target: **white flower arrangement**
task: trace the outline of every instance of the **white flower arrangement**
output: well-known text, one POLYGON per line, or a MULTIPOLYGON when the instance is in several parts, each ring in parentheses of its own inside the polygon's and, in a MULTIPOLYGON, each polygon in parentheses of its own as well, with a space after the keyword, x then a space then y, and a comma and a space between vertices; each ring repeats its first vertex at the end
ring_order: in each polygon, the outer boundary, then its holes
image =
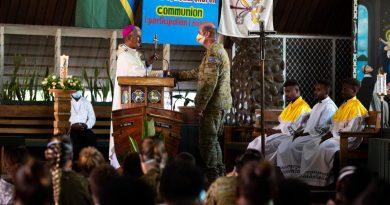
POLYGON ((60 78, 59 78, 55 75, 47 75, 49 76, 42 81, 42 85, 43 89, 54 89, 73 90, 83 90, 84 88, 82 80, 78 78, 72 76, 68 76, 65 81, 66 82, 62 82, 60 78))

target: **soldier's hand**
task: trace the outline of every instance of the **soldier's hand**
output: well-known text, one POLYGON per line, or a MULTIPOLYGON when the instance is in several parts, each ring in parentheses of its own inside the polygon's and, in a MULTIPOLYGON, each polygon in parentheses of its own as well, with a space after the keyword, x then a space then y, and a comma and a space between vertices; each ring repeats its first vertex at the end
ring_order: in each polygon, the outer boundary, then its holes
POLYGON ((172 77, 176 78, 177 76, 177 71, 175 70, 170 70, 169 72, 171 77, 172 77))
POLYGON ((195 108, 196 112, 197 114, 198 112, 198 119, 202 118, 203 116, 203 110, 202 110, 199 108, 195 108))

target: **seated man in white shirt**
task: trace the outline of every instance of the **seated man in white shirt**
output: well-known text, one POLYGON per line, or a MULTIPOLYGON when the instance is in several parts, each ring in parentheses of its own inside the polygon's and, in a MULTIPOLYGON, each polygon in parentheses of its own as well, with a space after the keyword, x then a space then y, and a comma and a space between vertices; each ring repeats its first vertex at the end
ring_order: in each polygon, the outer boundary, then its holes
POLYGON ((319 138, 326 134, 330 130, 331 126, 331 120, 334 114, 337 110, 337 107, 330 97, 328 96, 330 91, 331 86, 328 81, 318 80, 315 86, 314 95, 316 100, 319 102, 313 107, 306 125, 305 129, 300 132, 295 133, 293 139, 283 141, 279 146, 277 152, 277 165, 281 170, 285 177, 298 177, 300 173, 301 159, 302 151, 304 144, 311 140, 315 138, 319 138))
POLYGON ((82 91, 78 91, 72 94, 71 107, 71 115, 69 120, 71 124, 71 128, 70 135, 72 141, 73 147, 73 151, 74 155, 73 159, 78 160, 78 156, 81 149, 88 146, 92 146, 96 147, 96 138, 94 134, 91 129, 94 125, 96 121, 95 114, 92 105, 86 98, 82 97, 82 91))

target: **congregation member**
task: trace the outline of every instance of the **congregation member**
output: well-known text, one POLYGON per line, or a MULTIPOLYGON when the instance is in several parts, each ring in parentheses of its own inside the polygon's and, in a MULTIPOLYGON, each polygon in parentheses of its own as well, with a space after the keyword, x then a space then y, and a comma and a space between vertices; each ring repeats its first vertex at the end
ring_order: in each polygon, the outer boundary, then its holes
POLYGON ((351 166, 347 166, 340 170, 339 176, 336 182, 336 193, 335 200, 330 199, 327 203, 327 205, 334 205, 338 204, 347 205, 353 205, 357 198, 363 194, 364 190, 366 190, 370 183, 373 179, 373 177, 367 168, 351 166))
POLYGON ((13 197, 14 193, 14 187, 16 176, 18 169, 29 159, 29 154, 26 148, 22 147, 9 147, 5 146, 3 150, 3 166, 2 175, 0 181, 0 204, 5 204, 5 205, 14 203, 13 197))
MULTIPOLYGON (((299 133, 303 130, 310 113, 311 109, 304 99, 300 95, 299 85, 296 80, 286 80, 283 86, 286 100, 289 102, 282 112, 279 116, 279 125, 269 130, 267 130, 267 134, 265 142, 265 159, 268 160, 275 161, 277 149, 281 142, 287 140, 291 140, 295 133, 299 133)), ((256 149, 261 151, 261 135, 248 144, 248 149, 256 149)))
POLYGON ((140 178, 144 181, 154 190, 157 196, 157 202, 163 202, 162 197, 159 190, 161 175, 165 167, 166 163, 168 159, 168 155, 165 149, 165 146, 163 141, 157 138, 145 138, 142 144, 142 148, 143 156, 141 165, 144 172, 144 175, 140 178))
POLYGON ((274 197, 274 205, 311 205, 310 200, 310 196, 311 194, 309 186, 300 180, 296 178, 284 178, 278 182, 277 189, 276 193, 274 197))
POLYGON ((210 185, 217 177, 225 175, 225 167, 222 161, 222 153, 218 140, 218 136, 222 134, 223 128, 223 120, 226 113, 231 107, 232 101, 230 82, 230 61, 227 53, 222 44, 216 42, 216 28, 214 24, 206 22, 200 25, 196 39, 196 41, 202 45, 207 49, 199 67, 186 71, 171 70, 171 75, 179 80, 188 80, 197 79, 197 94, 195 98, 195 107, 196 111, 199 115, 200 121, 199 150, 204 166, 204 170, 210 185))
MULTIPOLYGON (((345 101, 339 108, 334 115, 332 121, 332 130, 320 138, 313 139, 304 145, 302 153, 300 176, 299 176, 303 181, 312 186, 326 186, 334 182, 333 166, 335 154, 340 148, 340 132, 346 131, 353 132, 358 132, 364 129, 364 119, 368 116, 368 112, 356 97, 356 93, 358 92, 360 86, 359 81, 353 78, 348 78, 343 81, 341 93, 345 101)), ((362 141, 362 138, 352 137, 348 139, 348 149, 351 150, 356 149, 362 141)))
POLYGON ((110 165, 106 164, 102 164, 94 169, 91 173, 89 179, 90 186, 91 190, 91 194, 95 205, 101 204, 100 201, 99 194, 103 188, 104 187, 111 181, 119 177, 117 170, 110 165))
POLYGON ((78 159, 79 153, 83 148, 89 146, 96 147, 97 143, 96 141, 96 137, 91 129, 96 124, 96 119, 92 104, 88 100, 82 96, 82 91, 80 90, 72 93, 71 106, 71 115, 69 121, 71 125, 70 135, 72 142, 74 155, 74 159, 78 159))
POLYGON ((354 205, 379 205, 390 204, 390 184, 389 182, 384 180, 384 179, 381 180, 377 179, 373 179, 363 192, 359 195, 357 199, 355 200, 354 205))
POLYGON ((89 184, 86 178, 78 174, 72 170, 72 162, 73 152, 71 143, 69 137, 66 135, 61 135, 59 136, 54 136, 49 142, 45 151, 45 157, 48 161, 51 167, 51 176, 53 187, 53 194, 54 202, 63 205, 71 205, 75 204, 82 205, 89 205, 94 204, 89 190, 89 184))
POLYGON ((50 181, 49 168, 42 162, 29 158, 18 170, 16 174, 14 194, 14 203, 10 203, 8 204, 23 205, 48 205, 53 204, 51 200, 52 196, 50 186, 51 185, 50 181))
POLYGON ((141 180, 123 176, 116 178, 112 179, 105 184, 105 186, 101 187, 101 191, 99 193, 99 199, 100 205, 144 205, 156 205, 155 194, 151 188, 146 183, 141 180))
MULTIPOLYGON (((142 41, 141 37, 142 35, 141 29, 136 26, 130 25, 123 28, 122 33, 124 44, 119 44, 117 52, 117 66, 115 78, 114 83, 114 92, 112 106, 112 111, 116 110, 121 109, 121 92, 120 87, 117 80, 117 77, 124 76, 137 76, 142 77, 146 76, 149 71, 151 73, 152 65, 157 58, 155 55, 151 55, 146 61, 142 61, 140 52, 137 50, 140 48, 142 41)), ((116 157, 113 137, 112 135, 113 131, 112 122, 111 125, 110 136, 109 157, 111 165, 116 168, 120 167, 119 163, 116 157)))
POLYGON ((265 160, 261 162, 249 162, 241 169, 238 180, 237 195, 236 205, 267 205, 272 204, 273 198, 276 192, 277 182, 275 170, 272 162, 265 160))
POLYGON ((328 133, 331 127, 331 120, 333 116, 337 109, 337 107, 329 96, 331 86, 329 82, 323 80, 319 80, 315 86, 314 93, 314 97, 319 101, 312 109, 308 121, 307 121, 305 129, 300 132, 296 132, 291 140, 286 140, 282 142, 279 146, 277 150, 277 165, 281 170, 285 177, 297 177, 300 173, 301 160, 302 154, 303 145, 312 139, 321 138, 324 134, 328 133))
POLYGON ((139 153, 137 152, 132 152, 127 154, 123 161, 123 176, 131 177, 137 179, 143 176, 144 174, 141 163, 141 158, 139 153))
POLYGON ((236 165, 234 171, 227 176, 223 176, 218 178, 217 180, 212 183, 207 192, 206 196, 205 205, 236 205, 236 190, 238 183, 238 177, 242 167, 246 165, 247 163, 252 162, 260 162, 262 159, 261 153, 256 150, 248 149, 245 153, 240 156, 236 161, 236 165))
POLYGON ((205 177, 203 173, 199 168, 192 164, 186 162, 180 161, 174 161, 165 168, 161 176, 160 191, 165 201, 165 205, 202 205, 200 195, 204 187, 204 181, 205 177))
POLYGON ((105 160, 103 156, 96 148, 92 147, 86 147, 81 150, 79 157, 78 165, 80 169, 80 174, 86 178, 88 178, 93 169, 105 163, 105 160))
POLYGON ((182 152, 176 155, 174 160, 176 161, 180 161, 189 163, 195 165, 196 165, 196 161, 195 157, 191 154, 187 152, 182 152))

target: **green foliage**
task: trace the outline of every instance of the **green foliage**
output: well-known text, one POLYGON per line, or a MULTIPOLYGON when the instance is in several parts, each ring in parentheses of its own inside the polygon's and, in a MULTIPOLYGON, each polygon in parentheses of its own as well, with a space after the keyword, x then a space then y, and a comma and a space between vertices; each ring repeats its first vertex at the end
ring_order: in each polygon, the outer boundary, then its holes
POLYGON ((35 68, 34 68, 31 78, 28 79, 28 88, 30 96, 30 101, 35 101, 36 99, 37 85, 36 71, 35 68))
POLYGON ((129 135, 130 150, 130 152, 139 152, 139 148, 138 144, 136 140, 130 136, 129 135))
POLYGON ((91 92, 91 96, 92 102, 96 102, 98 96, 102 97, 101 93, 99 92, 98 81, 98 77, 100 73, 101 72, 97 69, 99 68, 95 68, 93 76, 91 76, 89 77, 87 72, 85 68, 83 68, 83 79, 86 81, 89 88, 91 92))
POLYGON ((179 99, 183 99, 185 100, 184 102, 184 106, 187 106, 190 102, 194 102, 195 101, 187 97, 190 91, 188 90, 187 90, 184 96, 182 94, 174 95, 173 94, 172 98, 176 98, 176 99, 173 105, 173 110, 175 110, 176 103, 179 99))
POLYGON ((2 98, 5 100, 17 100, 15 99, 21 100, 22 97, 21 96, 20 90, 18 77, 18 73, 20 69, 21 65, 25 58, 20 55, 16 55, 15 54, 13 64, 14 62, 14 68, 10 81, 8 81, 4 84, 2 94, 2 98))
POLYGON ((113 100, 114 90, 114 85, 112 81, 111 76, 110 69, 108 61, 106 61, 106 71, 109 82, 112 98, 113 100))
POLYGON ((110 90, 110 79, 106 79, 104 83, 102 84, 99 82, 101 89, 102 97, 104 102, 107 101, 108 94, 110 90))
POLYGON ((28 88, 29 78, 29 73, 26 69, 24 75, 24 76, 21 80, 21 82, 18 82, 19 87, 18 94, 17 96, 19 101, 24 101, 26 100, 26 96, 28 88))
POLYGON ((94 72, 93 85, 93 89, 92 87, 91 92, 93 92, 95 97, 95 101, 97 101, 97 97, 100 96, 101 99, 102 97, 100 91, 99 93, 98 81, 98 77, 100 73, 99 69, 97 68, 95 68, 94 72))
POLYGON ((11 75, 3 84, 3 90, 0 91, 0 99, 5 100, 30 101, 35 101, 41 97, 44 101, 53 101, 54 97, 53 93, 49 92, 48 89, 57 89, 80 90, 84 91, 83 81, 85 80, 91 92, 91 98, 94 103, 99 99, 103 101, 107 101, 109 93, 113 94, 114 87, 110 72, 108 61, 106 61, 106 70, 108 78, 106 79, 98 79, 101 71, 97 68, 95 68, 92 76, 88 76, 85 68, 83 68, 81 79, 76 77, 70 76, 67 78, 65 82, 62 82, 58 76, 51 74, 49 67, 46 67, 45 73, 40 72, 35 65, 30 68, 26 68, 25 64, 26 58, 16 53, 13 58, 13 64, 14 68, 11 75))
MULTIPOLYGON (((53 101, 54 96, 52 96, 54 95, 47 90, 49 89, 42 89, 43 93, 43 97, 45 101, 53 101)), ((48 78, 50 74, 49 73, 49 67, 46 67, 46 70, 44 76, 46 78, 48 78)))
POLYGON ((4 89, 2 91, 2 99, 5 100, 11 100, 11 97, 9 93, 11 91, 7 88, 9 88, 9 83, 7 80, 4 84, 4 89))

